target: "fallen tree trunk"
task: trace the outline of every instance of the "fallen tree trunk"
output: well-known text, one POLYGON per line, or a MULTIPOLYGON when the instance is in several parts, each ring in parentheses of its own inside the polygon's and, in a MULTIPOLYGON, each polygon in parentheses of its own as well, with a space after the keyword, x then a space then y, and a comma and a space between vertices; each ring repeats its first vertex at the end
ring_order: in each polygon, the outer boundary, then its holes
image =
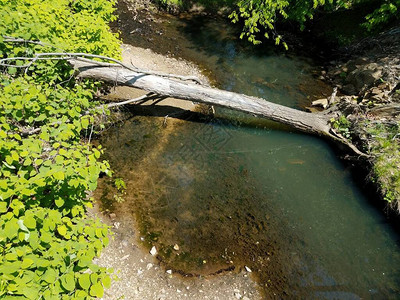
POLYGON ((282 123, 304 132, 326 137, 342 144, 349 148, 358 155, 365 156, 365 154, 361 152, 353 145, 339 135, 335 134, 330 125, 331 116, 325 113, 310 113, 269 102, 263 99, 213 88, 191 82, 187 80, 178 80, 176 76, 158 75, 154 73, 142 73, 123 65, 102 63, 76 57, 68 59, 71 64, 79 73, 79 77, 93 79, 141 89, 161 95, 196 102, 223 107, 243 112, 262 117, 282 123))

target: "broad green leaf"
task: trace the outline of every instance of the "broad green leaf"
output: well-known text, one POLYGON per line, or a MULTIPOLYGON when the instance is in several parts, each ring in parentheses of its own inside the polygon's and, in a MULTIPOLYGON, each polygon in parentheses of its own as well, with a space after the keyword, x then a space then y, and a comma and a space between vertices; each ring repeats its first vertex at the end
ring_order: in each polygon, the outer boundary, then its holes
POLYGON ((103 296, 103 292, 104 292, 103 288, 100 283, 95 283, 97 284, 93 284, 90 288, 89 294, 94 297, 102 298, 103 296))
POLYGON ((32 216, 28 216, 24 219, 24 223, 28 229, 35 229, 36 227, 36 221, 34 217, 32 216))
POLYGON ((75 288, 75 281, 73 273, 69 273, 65 275, 61 278, 61 283, 62 287, 68 291, 73 291, 75 288))
POLYGON ((64 180, 65 176, 63 171, 58 171, 54 173, 53 176, 56 180, 64 180))
POLYGON ((44 274, 41 279, 48 283, 54 283, 57 278, 58 273, 53 269, 51 268, 49 268, 44 274))
POLYGON ((81 120, 81 125, 83 129, 87 129, 89 125, 89 119, 87 117, 83 117, 81 120))
POLYGON ((78 282, 82 289, 87 290, 88 290, 91 284, 90 278, 90 274, 86 273, 83 274, 79 276, 78 282))
POLYGON ((64 205, 64 200, 61 198, 59 198, 56 200, 55 201, 56 206, 60 208, 61 207, 64 205))
POLYGON ((8 208, 7 205, 8 207, 7 203, 2 201, 1 203, 0 201, 0 213, 8 212, 7 211, 8 208))
POLYGON ((65 225, 61 225, 57 226, 57 231, 61 236, 65 236, 67 232, 67 229, 65 225))
POLYGON ((6 222, 4 229, 4 233, 7 238, 11 239, 17 236, 17 235, 19 228, 18 224, 16 219, 9 220, 11 221, 6 222))
POLYGON ((14 261, 18 260, 18 257, 16 253, 8 253, 5 255, 5 259, 9 261, 14 261))
POLYGON ((103 279, 102 281, 104 288, 108 289, 109 287, 110 289, 111 284, 111 280, 110 276, 106 275, 103 279))
POLYGON ((30 267, 33 263, 34 261, 32 259, 28 258, 24 258, 22 262, 21 267, 22 269, 26 269, 30 267))

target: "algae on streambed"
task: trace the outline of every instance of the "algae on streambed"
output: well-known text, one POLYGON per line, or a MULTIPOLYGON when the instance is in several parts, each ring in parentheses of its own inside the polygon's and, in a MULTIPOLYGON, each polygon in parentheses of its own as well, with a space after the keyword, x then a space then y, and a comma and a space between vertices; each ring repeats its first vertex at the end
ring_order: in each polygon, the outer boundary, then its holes
POLYGON ((102 210, 108 209, 118 214, 135 214, 144 245, 149 249, 154 245, 158 251, 157 257, 165 268, 186 276, 203 276, 219 274, 225 271, 239 271, 246 266, 252 270, 257 280, 269 295, 282 295, 293 291, 300 278, 300 259, 297 255, 294 246, 299 238, 290 233, 285 222, 276 211, 267 209, 268 195, 262 194, 255 187, 251 172, 247 170, 240 154, 229 153, 224 147, 230 138, 229 125, 213 120, 202 123, 177 120, 168 120, 167 126, 163 127, 164 118, 135 116, 120 127, 116 127, 103 134, 99 142, 106 148, 106 156, 116 174, 126 182, 127 188, 123 203, 118 203, 112 200, 115 192, 112 179, 101 178, 96 196, 103 204, 102 210))

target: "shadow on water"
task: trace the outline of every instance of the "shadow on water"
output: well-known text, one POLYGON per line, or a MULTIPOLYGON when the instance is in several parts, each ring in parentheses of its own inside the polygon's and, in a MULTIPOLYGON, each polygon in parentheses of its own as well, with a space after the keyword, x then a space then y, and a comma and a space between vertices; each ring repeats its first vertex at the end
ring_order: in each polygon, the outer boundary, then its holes
MULTIPOLYGON (((400 261, 399 235, 376 208, 370 205, 347 166, 338 160, 336 154, 328 144, 315 137, 295 133, 271 122, 258 121, 234 112, 217 109, 217 116, 225 119, 210 119, 199 114, 177 113, 181 120, 167 120, 166 127, 163 116, 169 109, 150 112, 143 109, 135 111, 131 119, 103 134, 99 141, 106 147, 106 156, 117 175, 127 182, 125 201, 120 204, 112 200, 116 191, 110 179, 102 178, 96 195, 107 209, 114 210, 119 214, 134 213, 144 242, 147 246, 156 245, 159 252, 158 259, 168 268, 187 276, 201 276, 250 268, 267 298, 345 299, 394 299, 399 295, 400 261)), ((249 51, 238 43, 227 25, 215 19, 202 20, 197 18, 181 20, 168 16, 160 16, 162 21, 151 23, 152 28, 128 21, 129 12, 121 10, 120 14, 122 35, 125 41, 137 46, 149 47, 159 52, 179 55, 199 63, 212 72, 222 88, 261 97, 292 107, 303 107, 313 98, 331 91, 314 78, 312 60, 267 52, 249 51)))

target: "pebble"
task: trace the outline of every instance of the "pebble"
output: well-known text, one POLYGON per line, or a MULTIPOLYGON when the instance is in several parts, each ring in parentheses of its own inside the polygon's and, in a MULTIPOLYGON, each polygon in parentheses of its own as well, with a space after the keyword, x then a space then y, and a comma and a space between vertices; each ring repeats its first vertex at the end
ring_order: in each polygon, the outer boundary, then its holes
POLYGON ((116 214, 114 213, 110 213, 109 216, 111 219, 115 219, 116 218, 116 214))
POLYGON ((242 297, 243 296, 239 293, 234 293, 234 296, 237 297, 235 298, 240 300, 242 297))
POLYGON ((174 250, 179 251, 179 249, 180 249, 178 244, 175 244, 173 247, 174 250))
POLYGON ((125 259, 129 258, 130 255, 128 254, 124 256, 119 260, 127 260, 125 259))
POLYGON ((153 264, 152 263, 148 263, 146 267, 147 270, 150 270, 153 266, 153 264))
POLYGON ((171 274, 172 274, 172 270, 167 270, 166 273, 171 274))
POLYGON ((154 256, 157 254, 157 250, 155 246, 153 246, 150 251, 150 253, 153 257, 154 256))
POLYGON ((250 267, 245 266, 245 270, 250 273, 253 271, 249 268, 250 267))

